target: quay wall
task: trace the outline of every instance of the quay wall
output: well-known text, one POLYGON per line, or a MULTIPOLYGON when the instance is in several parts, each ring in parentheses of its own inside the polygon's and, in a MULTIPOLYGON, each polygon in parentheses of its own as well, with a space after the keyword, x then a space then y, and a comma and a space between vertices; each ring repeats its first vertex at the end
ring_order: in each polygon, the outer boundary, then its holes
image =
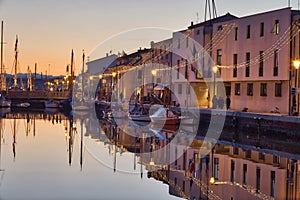
POLYGON ((217 111, 209 109, 197 109, 200 113, 200 121, 197 135, 205 137, 207 133, 210 124, 215 120, 210 120, 213 118, 220 117, 220 121, 225 118, 225 122, 221 133, 217 134, 218 139, 234 143, 239 143, 256 147, 262 149, 269 149, 288 152, 289 153, 299 153, 300 143, 300 118, 295 116, 286 116, 278 114, 264 114, 245 112, 226 111, 224 110, 217 111))
POLYGON ((254 131, 274 133, 275 134, 280 132, 291 135, 300 135, 300 117, 294 116, 289 116, 277 114, 267 113, 266 114, 262 113, 241 112, 235 111, 218 110, 206 109, 197 109, 200 113, 200 122, 202 121, 210 122, 211 117, 220 116, 225 117, 225 121, 224 128, 232 127, 233 129, 237 128, 241 130, 245 129, 248 131, 254 131))

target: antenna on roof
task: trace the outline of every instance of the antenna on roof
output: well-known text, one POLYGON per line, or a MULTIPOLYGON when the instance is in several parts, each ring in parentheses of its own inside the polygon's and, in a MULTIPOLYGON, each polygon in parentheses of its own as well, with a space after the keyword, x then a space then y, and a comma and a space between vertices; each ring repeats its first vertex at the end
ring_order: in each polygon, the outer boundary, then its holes
POLYGON ((206 0, 205 7, 205 12, 204 21, 207 21, 207 12, 209 15, 209 20, 216 18, 217 18, 217 12, 215 2, 214 0, 206 0))

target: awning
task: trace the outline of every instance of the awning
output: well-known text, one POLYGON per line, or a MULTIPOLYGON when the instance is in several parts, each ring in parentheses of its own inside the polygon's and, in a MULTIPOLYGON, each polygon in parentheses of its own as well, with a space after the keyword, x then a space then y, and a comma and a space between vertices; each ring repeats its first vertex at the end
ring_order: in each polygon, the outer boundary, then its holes
POLYGON ((161 90, 165 90, 165 88, 168 88, 168 84, 157 84, 159 85, 155 86, 154 90, 158 91, 161 90))

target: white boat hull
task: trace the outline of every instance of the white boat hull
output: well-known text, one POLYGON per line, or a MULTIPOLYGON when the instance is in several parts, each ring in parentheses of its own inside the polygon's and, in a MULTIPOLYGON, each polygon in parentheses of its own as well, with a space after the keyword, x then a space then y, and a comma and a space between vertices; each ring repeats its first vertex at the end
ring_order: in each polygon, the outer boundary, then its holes
POLYGON ((90 109, 90 107, 89 106, 81 105, 79 106, 77 106, 73 108, 75 111, 86 111, 90 109))
POLYGON ((45 104, 45 108, 59 108, 59 101, 46 101, 45 104))

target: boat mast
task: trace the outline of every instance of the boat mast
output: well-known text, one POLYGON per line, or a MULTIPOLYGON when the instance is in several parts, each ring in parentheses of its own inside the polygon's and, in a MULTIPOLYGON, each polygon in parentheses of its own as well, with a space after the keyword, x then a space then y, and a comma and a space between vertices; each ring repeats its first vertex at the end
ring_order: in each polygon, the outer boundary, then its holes
POLYGON ((14 71, 15 69, 14 78, 14 82, 13 87, 16 88, 18 87, 17 82, 17 72, 18 58, 18 51, 17 47, 18 43, 18 37, 16 34, 15 52, 15 56, 14 71))
POLYGON ((3 20, 1 23, 1 76, 3 73, 3 20))
POLYGON ((81 72, 82 76, 82 99, 83 101, 84 93, 84 64, 85 58, 84 49, 83 51, 82 60, 83 58, 82 67, 82 74, 81 72))
POLYGON ((73 59, 74 53, 72 48, 71 57, 71 65, 70 66, 71 70, 70 68, 71 72, 70 86, 70 90, 72 93, 73 87, 74 74, 73 69, 73 63, 74 63, 73 59))
POLYGON ((3 43, 4 45, 3 38, 3 21, 2 19, 1 26, 1 67, 0 65, 1 71, 1 91, 2 91, 6 89, 6 82, 4 74, 3 57, 3 43))
POLYGON ((28 71, 27 69, 28 73, 27 88, 28 89, 30 90, 28 91, 32 91, 32 76, 31 71, 29 65, 28 67, 28 71))

